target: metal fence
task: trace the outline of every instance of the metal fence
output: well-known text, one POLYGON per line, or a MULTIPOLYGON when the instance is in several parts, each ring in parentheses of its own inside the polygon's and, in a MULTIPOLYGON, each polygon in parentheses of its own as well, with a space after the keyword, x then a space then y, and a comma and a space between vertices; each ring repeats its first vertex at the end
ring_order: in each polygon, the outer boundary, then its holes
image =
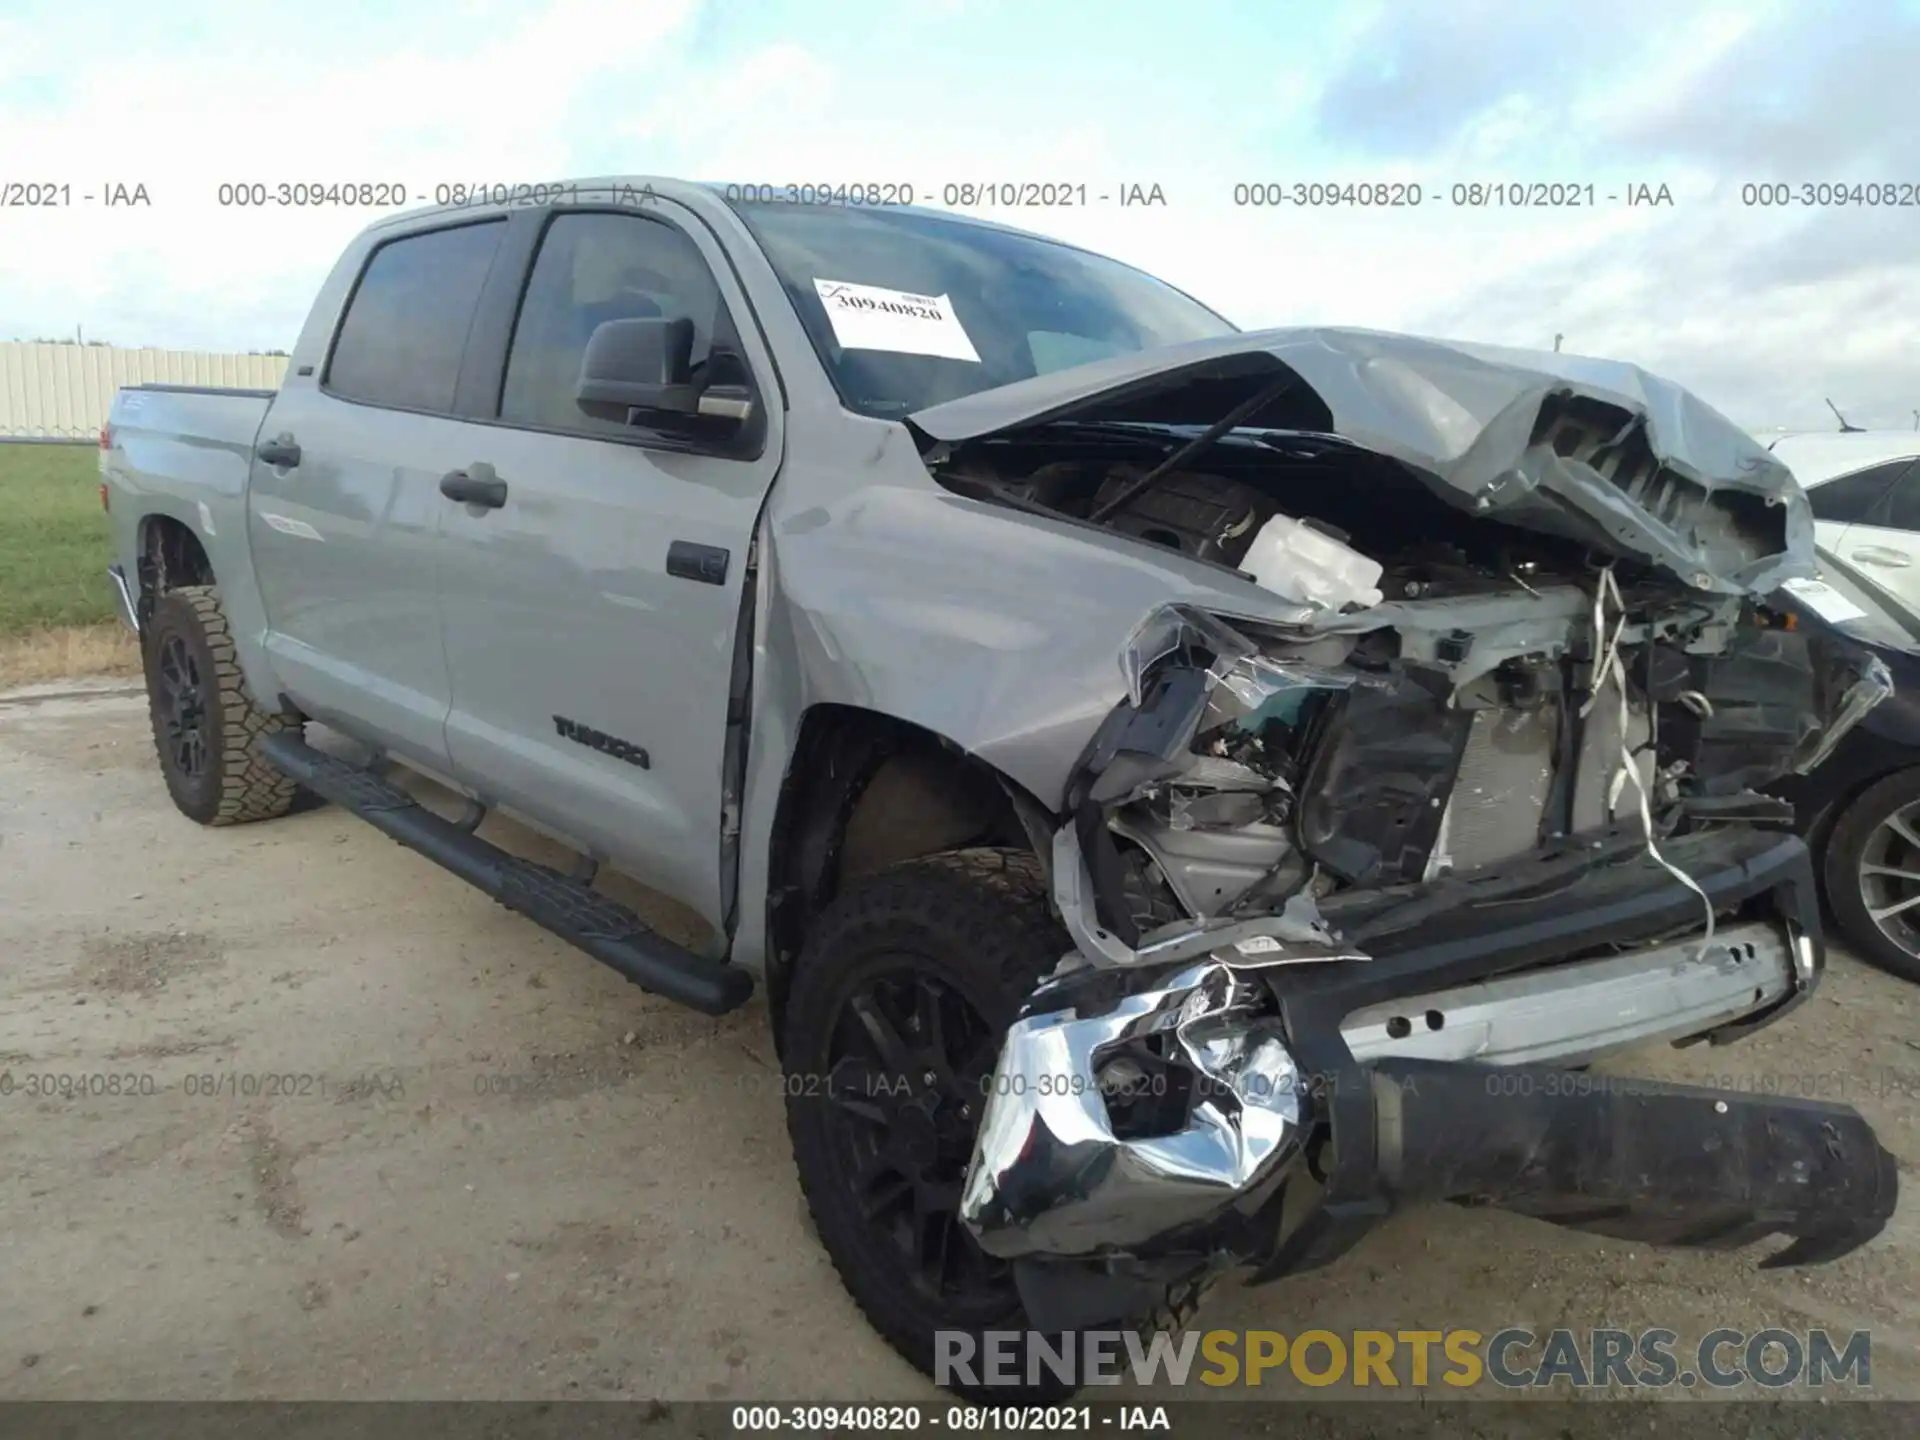
POLYGON ((92 440, 105 421, 116 389, 127 384, 162 383, 277 389, 287 364, 287 357, 35 342, 0 342, 0 440, 92 440))

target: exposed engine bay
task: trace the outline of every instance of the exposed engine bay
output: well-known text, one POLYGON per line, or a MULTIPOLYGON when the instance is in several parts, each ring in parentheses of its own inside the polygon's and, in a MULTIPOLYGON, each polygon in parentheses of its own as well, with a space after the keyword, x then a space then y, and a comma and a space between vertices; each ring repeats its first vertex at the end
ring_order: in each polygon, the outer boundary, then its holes
POLYGON ((1203 470, 1165 472, 1126 452, 1177 449, 1183 437, 1119 426, 1065 426, 1049 440, 972 446, 935 473, 954 490, 1104 526, 1233 569, 1272 522, 1308 527, 1378 581, 1344 588, 1369 603, 1328 604, 1324 564, 1293 594, 1285 568, 1262 585, 1304 605, 1301 626, 1284 630, 1173 607, 1144 621, 1123 659, 1133 705, 1192 735, 1162 761, 1089 774, 1075 814, 1102 924, 1127 943, 1180 918, 1217 919, 1279 907, 1292 896, 1423 881, 1520 857, 1553 840, 1595 832, 1640 811, 1642 790, 1657 835, 1722 818, 1767 818, 1776 808, 1752 790, 1785 771, 1810 768, 1889 685, 1865 652, 1845 657, 1828 637, 1784 629, 1753 600, 1700 591, 1649 566, 1594 555, 1573 542, 1462 514, 1391 461, 1327 436, 1245 432, 1215 442, 1203 470), (1603 577, 1610 599, 1595 619, 1603 577))
MULTIPOLYGON (((1822 1194, 1794 1189, 1828 1115, 1783 1128, 1771 1113, 1746 1116, 1765 1184, 1731 1170, 1648 1172, 1643 1151, 1596 1138, 1597 1109, 1506 1104, 1478 1122, 1456 1116, 1489 1064, 1578 1064, 1629 1043, 1733 1039, 1804 999, 1821 965, 1805 852, 1762 782, 1815 764, 1892 686, 1880 659, 1836 633, 1791 626, 1754 594, 1577 538, 1474 513, 1407 464, 1325 433, 1067 422, 934 449, 928 467, 945 487, 972 498, 1117 532, 1241 574, 1297 609, 1282 623, 1170 603, 1143 618, 1116 659, 1127 690, 1074 769, 1050 855, 1055 900, 1076 948, 1028 1004, 1002 1052, 962 1211, 983 1247, 1013 1261, 1036 1325, 1101 1323, 1166 1280, 1253 1262, 1267 1278, 1328 1259, 1352 1242, 1352 1216, 1412 1198, 1470 1198, 1609 1233, 1692 1244, 1689 1214, 1727 1199, 1714 1244, 1790 1232, 1800 1261, 1843 1253, 1877 1232, 1893 1205, 1889 1162, 1860 1119, 1822 1163, 1822 1194), (1425 1127, 1467 1126, 1460 1155, 1414 1150, 1415 1113, 1425 1127), (1414 1101, 1380 1075, 1430 1062, 1432 1100, 1414 1101)), ((1757 496, 1707 520, 1685 509, 1704 495, 1651 464, 1619 482, 1665 524, 1747 536, 1743 564, 1760 567, 1787 539, 1757 496)), ((1645 1100, 1636 1124, 1665 1128, 1673 1157, 1687 1155, 1716 1111, 1679 1092, 1645 1100)))

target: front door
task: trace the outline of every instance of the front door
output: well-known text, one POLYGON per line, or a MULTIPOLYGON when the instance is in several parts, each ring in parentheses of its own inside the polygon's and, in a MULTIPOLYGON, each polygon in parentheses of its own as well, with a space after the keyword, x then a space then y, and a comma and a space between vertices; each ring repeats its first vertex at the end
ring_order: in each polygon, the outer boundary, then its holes
POLYGON ((644 212, 562 208, 547 215, 507 345, 495 424, 474 426, 463 465, 491 482, 490 503, 444 502, 442 612, 451 701, 446 736, 456 775, 486 798, 548 826, 699 911, 717 930, 724 928, 721 780, 731 680, 752 536, 780 457, 780 414, 766 403, 771 367, 745 317, 745 302, 711 237, 679 207, 663 200, 644 212), (635 425, 590 417, 574 400, 583 350, 596 325, 615 319, 685 317, 695 322, 694 367, 753 384, 755 421, 736 430, 634 412, 635 425))

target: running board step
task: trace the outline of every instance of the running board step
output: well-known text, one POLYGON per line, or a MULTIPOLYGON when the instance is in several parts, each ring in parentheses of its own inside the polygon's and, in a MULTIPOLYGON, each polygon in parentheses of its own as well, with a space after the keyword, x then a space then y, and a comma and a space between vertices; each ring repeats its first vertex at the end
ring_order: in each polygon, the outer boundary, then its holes
POLYGON ((276 767, 321 797, 354 813, 401 844, 431 859, 508 907, 595 957, 638 986, 708 1014, 724 1014, 745 1002, 754 990, 750 972, 699 957, 655 933, 634 912, 561 872, 512 855, 425 808, 403 790, 370 771, 310 747, 295 736, 282 734, 263 740, 260 752, 276 767))

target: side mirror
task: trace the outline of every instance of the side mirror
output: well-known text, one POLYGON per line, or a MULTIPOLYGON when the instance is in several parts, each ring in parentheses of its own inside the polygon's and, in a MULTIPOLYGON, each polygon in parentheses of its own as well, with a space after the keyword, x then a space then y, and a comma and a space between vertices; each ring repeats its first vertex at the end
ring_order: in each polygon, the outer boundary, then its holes
POLYGON ((626 423, 632 410, 679 416, 699 416, 743 423, 752 415, 750 393, 738 386, 708 386, 693 379, 691 361, 694 325, 689 317, 619 319, 596 325, 583 354, 575 401, 581 410, 594 417, 626 423))
POLYGON ((584 351, 575 399, 581 409, 596 417, 624 422, 630 409, 640 409, 692 415, 696 409, 698 393, 690 378, 694 322, 685 317, 673 319, 642 318, 607 321, 595 327, 584 351))

